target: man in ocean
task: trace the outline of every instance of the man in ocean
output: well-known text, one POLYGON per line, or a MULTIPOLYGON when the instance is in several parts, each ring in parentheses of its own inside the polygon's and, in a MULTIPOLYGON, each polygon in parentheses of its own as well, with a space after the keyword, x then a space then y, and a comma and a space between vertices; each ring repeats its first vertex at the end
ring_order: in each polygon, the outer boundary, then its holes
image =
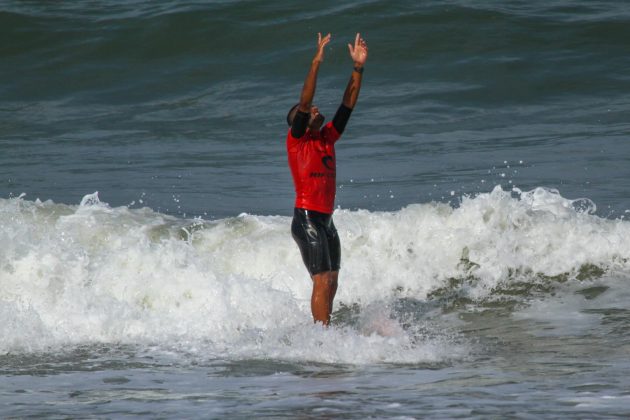
POLYGON ((314 321, 328 326, 337 288, 340 265, 340 241, 332 219, 336 189, 336 177, 335 144, 342 134, 357 101, 361 85, 363 68, 368 55, 367 45, 357 32, 354 45, 348 44, 350 56, 354 64, 351 76, 340 105, 332 121, 324 125, 325 118, 312 103, 315 92, 319 67, 324 57, 324 49, 331 39, 330 33, 323 38, 319 32, 317 51, 313 59, 302 89, 299 103, 292 108, 287 116, 287 121, 290 127, 286 142, 289 165, 292 175, 296 193, 294 216, 291 227, 292 235, 300 250, 303 261, 311 276, 313 283, 311 302, 311 308, 314 321))

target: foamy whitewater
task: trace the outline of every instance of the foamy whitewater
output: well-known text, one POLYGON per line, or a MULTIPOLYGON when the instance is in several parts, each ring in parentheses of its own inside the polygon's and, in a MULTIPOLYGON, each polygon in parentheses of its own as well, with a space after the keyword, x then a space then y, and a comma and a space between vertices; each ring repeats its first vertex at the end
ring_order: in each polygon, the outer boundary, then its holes
POLYGON ((310 306, 311 285, 289 230, 289 217, 241 214, 237 217, 214 221, 175 218, 144 208, 111 207, 99 200, 97 193, 88 195, 76 206, 16 198, 0 200, 0 354, 36 352, 102 343, 139 345, 205 360, 269 359, 349 364, 398 363, 438 363, 465 359, 477 351, 476 343, 456 330, 456 321, 441 313, 441 307, 481 307, 512 302, 519 318, 539 317, 543 307, 566 313, 577 312, 582 304, 551 305, 548 290, 581 287, 584 281, 601 281, 604 277, 630 278, 630 223, 621 219, 609 220, 593 215, 595 205, 587 199, 570 200, 549 189, 503 191, 498 185, 490 192, 463 199, 458 207, 435 203, 410 205, 396 212, 381 212, 337 210, 334 217, 342 242, 342 268, 332 327, 327 330, 311 323, 310 306))

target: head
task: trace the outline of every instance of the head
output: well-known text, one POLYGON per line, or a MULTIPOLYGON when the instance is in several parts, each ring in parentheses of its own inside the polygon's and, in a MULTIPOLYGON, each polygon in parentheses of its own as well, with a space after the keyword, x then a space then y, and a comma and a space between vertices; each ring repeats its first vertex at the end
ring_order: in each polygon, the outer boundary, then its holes
MULTIPOLYGON (((311 106, 310 112, 310 116, 308 126, 312 130, 319 130, 323 124, 325 120, 324 115, 320 114, 317 106, 311 106)), ((291 126, 299 107, 299 104, 292 107, 287 116, 287 122, 289 126, 291 126)))

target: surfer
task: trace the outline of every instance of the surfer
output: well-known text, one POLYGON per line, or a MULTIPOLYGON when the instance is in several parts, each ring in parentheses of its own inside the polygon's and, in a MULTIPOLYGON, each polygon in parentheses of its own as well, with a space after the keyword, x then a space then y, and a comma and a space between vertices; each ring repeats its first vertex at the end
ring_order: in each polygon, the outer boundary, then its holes
POLYGON ((312 61, 301 92, 300 101, 288 112, 287 121, 290 127, 286 141, 288 160, 296 192, 294 215, 291 228, 293 238, 297 242, 303 261, 311 276, 313 284, 311 308, 314 321, 328 326, 337 289, 341 255, 339 237, 332 218, 336 188, 336 175, 335 144, 342 134, 357 101, 361 85, 364 66, 368 55, 368 49, 365 41, 357 32, 354 45, 348 44, 349 52, 354 66, 340 106, 332 120, 324 125, 325 118, 313 103, 319 67, 324 58, 324 49, 331 39, 330 33, 324 37, 318 32, 317 51, 312 61))

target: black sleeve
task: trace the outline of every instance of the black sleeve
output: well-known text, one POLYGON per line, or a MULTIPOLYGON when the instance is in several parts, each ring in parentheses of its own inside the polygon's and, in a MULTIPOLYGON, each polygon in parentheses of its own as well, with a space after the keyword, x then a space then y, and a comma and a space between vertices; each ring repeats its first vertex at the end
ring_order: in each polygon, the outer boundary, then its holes
POLYGON ((302 112, 298 110, 294 118, 291 128, 291 133, 294 138, 301 138, 305 134, 308 124, 310 117, 310 113, 302 112))
POLYGON ((333 119, 332 123, 335 128, 339 134, 342 134, 344 130, 352 112, 352 109, 345 106, 345 105, 341 104, 338 109, 333 119))

